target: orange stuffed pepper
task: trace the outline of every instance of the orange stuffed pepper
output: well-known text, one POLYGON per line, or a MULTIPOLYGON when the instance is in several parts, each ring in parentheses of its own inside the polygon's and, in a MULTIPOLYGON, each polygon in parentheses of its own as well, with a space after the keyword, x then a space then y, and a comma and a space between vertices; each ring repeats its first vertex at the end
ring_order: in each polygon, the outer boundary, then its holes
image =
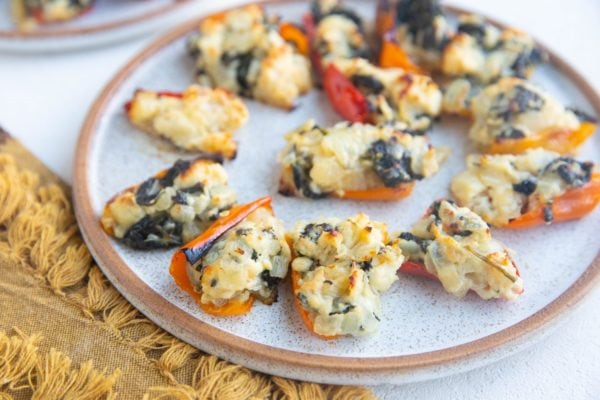
POLYGON ((600 201, 600 174, 594 171, 594 163, 584 162, 542 149, 533 149, 518 155, 472 155, 467 158, 467 170, 456 176, 451 183, 451 190, 454 197, 461 206, 469 207, 491 225, 510 228, 524 228, 581 218, 593 211, 600 201))
POLYGON ((472 99, 470 107, 473 122, 469 132, 470 139, 487 153, 517 154, 532 148, 540 147, 563 154, 572 154, 596 131, 596 120, 580 111, 566 108, 555 98, 536 86, 524 80, 516 78, 505 78, 487 87, 472 99))
POLYGON ((234 207, 198 237, 180 248, 173 257, 170 268, 170 273, 179 287, 190 294, 204 311, 212 315, 221 316, 239 315, 249 312, 256 298, 266 304, 271 304, 276 301, 278 283, 286 277, 291 256, 289 247, 286 241, 282 222, 274 217, 270 197, 264 197, 248 204, 234 207))
POLYGON ((404 260, 397 239, 391 241, 385 224, 372 221, 364 214, 359 214, 344 220, 328 219, 298 223, 288 236, 294 254, 291 276, 297 310, 303 322, 310 331, 324 339, 331 339, 342 336, 363 336, 375 334, 379 327, 380 321, 384 319, 380 301, 381 294, 389 289, 398 278, 396 272, 404 260))
POLYGON ((312 198, 336 197, 346 199, 372 201, 390 201, 402 199, 410 194, 416 181, 434 175, 447 156, 447 150, 433 148, 424 136, 413 136, 391 126, 381 127, 360 124, 340 123, 331 127, 318 127, 314 121, 309 121, 285 136, 287 144, 279 156, 282 172, 279 191, 285 195, 312 198))
POLYGON ((467 208, 460 207, 448 200, 435 201, 423 217, 408 231, 399 234, 400 246, 406 259, 399 270, 404 273, 428 278, 439 281, 448 292, 459 297, 465 296, 471 290, 484 299, 494 299, 515 300, 523 291, 523 283, 518 269, 509 252, 503 244, 492 238, 488 225, 476 214, 467 208))

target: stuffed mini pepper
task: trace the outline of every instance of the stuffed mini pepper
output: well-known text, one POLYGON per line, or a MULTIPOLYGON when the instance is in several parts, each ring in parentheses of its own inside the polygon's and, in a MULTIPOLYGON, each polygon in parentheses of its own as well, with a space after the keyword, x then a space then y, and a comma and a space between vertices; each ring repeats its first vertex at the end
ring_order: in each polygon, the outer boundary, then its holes
POLYGON ((363 59, 339 59, 331 62, 326 68, 324 74, 324 87, 331 104, 336 111, 350 122, 377 123, 400 122, 406 124, 408 129, 417 134, 424 134, 430 130, 434 121, 440 115, 442 100, 442 94, 438 86, 429 76, 407 73, 397 68, 383 69, 377 67, 363 59))
POLYGON ((241 99, 234 95, 222 89, 213 89, 192 85, 182 93, 172 92, 158 92, 143 90, 136 91, 133 99, 126 104, 126 111, 130 122, 144 131, 168 140, 177 147, 184 150, 216 154, 228 159, 234 158, 237 150, 237 144, 233 138, 233 132, 246 123, 249 113, 241 99))
POLYGON ((285 109, 293 109, 296 105, 297 98, 312 88, 310 61, 294 46, 286 41, 280 34, 279 20, 266 14, 259 5, 249 5, 244 7, 210 17, 202 21, 198 35, 189 39, 189 52, 196 60, 197 81, 202 85, 226 89, 234 93, 285 109))
POLYGON ((467 208, 459 207, 449 200, 442 200, 433 203, 427 212, 412 228, 410 232, 402 232, 399 236, 401 248, 406 259, 400 270, 406 273, 426 277, 439 281, 447 292, 459 297, 465 296, 468 291, 473 291, 485 300, 497 298, 514 301, 523 291, 523 283, 516 265, 504 245, 492 238, 489 226, 476 214, 467 208))
POLYGON ((311 49, 311 58, 316 71, 321 78, 325 90, 332 107, 349 122, 378 123, 399 121, 407 124, 408 128, 418 133, 424 133, 431 128, 432 122, 440 114, 442 95, 437 85, 427 76, 409 73, 400 69, 385 70, 376 66, 368 61, 369 50, 364 32, 363 23, 359 16, 338 1, 317 1, 313 3, 312 12, 305 20, 311 49))
POLYGON ((225 213, 202 234, 179 249, 171 261, 170 272, 177 284, 184 290, 192 295, 203 311, 221 317, 247 313, 251 308, 255 299, 269 305, 277 300, 278 283, 286 277, 291 257, 282 222, 274 216, 271 206, 271 197, 264 197, 245 205, 236 206, 225 213))
POLYGON ((139 184, 125 190, 110 200, 105 206, 101 221, 102 226, 106 232, 131 247, 138 249, 150 249, 170 247, 180 245, 194 238, 219 217, 220 213, 232 207, 237 199, 233 189, 229 187, 227 174, 218 159, 205 157, 190 161, 179 160, 170 168, 161 172, 139 184))
POLYGON ((322 338, 329 339, 345 335, 356 336, 370 335, 376 332, 383 317, 380 302, 381 293, 386 292, 398 278, 396 272, 404 260, 397 239, 390 239, 385 224, 372 221, 364 214, 359 214, 345 220, 329 219, 298 223, 289 236, 294 256, 291 273, 295 300, 298 312, 308 329, 322 338))
POLYGON ((279 189, 281 194, 317 199, 331 196, 340 198, 358 200, 397 200, 408 196, 412 191, 415 181, 429 177, 436 173, 448 154, 447 150, 433 148, 424 136, 414 136, 391 126, 379 127, 371 125, 353 124, 343 122, 327 128, 317 126, 314 121, 309 121, 302 126, 286 135, 287 145, 280 154, 279 159, 282 169, 279 189))
POLYGON ((540 147, 564 154, 574 153, 596 130, 596 119, 580 111, 566 108, 555 98, 529 82, 516 78, 505 78, 487 87, 470 101, 470 111, 473 121, 468 135, 483 151, 491 153, 520 153, 532 148, 540 147))
POLYGON ((448 42, 444 48, 442 59, 441 72, 448 78, 468 78, 483 85, 492 83, 503 77, 515 77, 523 79, 529 78, 534 71, 536 66, 546 61, 548 56, 543 50, 538 47, 530 35, 514 28, 500 29, 488 22, 481 16, 470 14, 460 15, 457 31, 448 42))
POLYGON ((397 0, 394 6, 383 6, 379 8, 379 19, 387 22, 381 24, 381 30, 393 25, 391 30, 383 34, 383 41, 380 57, 381 65, 387 67, 398 67, 410 70, 422 68, 426 70, 439 72, 449 79, 462 78, 470 79, 480 85, 486 85, 500 78, 512 76, 523 78, 529 77, 536 66, 547 59, 545 52, 539 48, 528 34, 513 28, 499 29, 480 16, 471 14, 459 15, 457 27, 451 25, 438 0, 397 0))
POLYGON ((533 149, 519 155, 471 155, 467 157, 467 170, 456 176, 451 182, 451 191, 458 204, 471 209, 479 215, 488 223, 498 227, 517 228, 525 228, 580 218, 593 211, 600 201, 600 174, 594 171, 594 163, 584 162, 549 151, 541 149, 533 149))

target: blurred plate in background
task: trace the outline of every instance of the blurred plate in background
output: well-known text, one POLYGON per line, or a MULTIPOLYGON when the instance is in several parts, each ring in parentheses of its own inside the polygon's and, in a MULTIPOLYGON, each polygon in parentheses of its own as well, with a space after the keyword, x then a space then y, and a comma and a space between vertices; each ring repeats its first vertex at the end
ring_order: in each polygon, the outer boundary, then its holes
POLYGON ((44 25, 30 31, 19 31, 11 16, 10 9, 10 1, 2 2, 0 9, 0 51, 23 52, 57 52, 81 49, 119 42, 145 34, 161 30, 199 10, 202 1, 194 0, 96 0, 91 10, 83 15, 70 21, 44 25))

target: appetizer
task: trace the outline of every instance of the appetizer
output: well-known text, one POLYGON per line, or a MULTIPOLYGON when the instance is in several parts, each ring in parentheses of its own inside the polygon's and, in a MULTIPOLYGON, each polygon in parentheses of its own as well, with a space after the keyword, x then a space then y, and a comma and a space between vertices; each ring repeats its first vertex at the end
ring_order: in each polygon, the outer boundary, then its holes
POLYGON ((377 126, 343 122, 328 128, 319 127, 312 119, 285 136, 287 144, 278 157, 282 168, 279 191, 284 195, 305 197, 315 199, 332 196, 340 198, 358 200, 397 200, 408 196, 412 191, 415 181, 434 175, 447 155, 447 151, 433 148, 424 136, 414 136, 391 126, 377 126))
POLYGON ((363 59, 355 58, 353 59, 338 59, 330 63, 326 68, 324 74, 324 88, 334 109, 346 119, 352 122, 372 123, 401 122, 407 125, 407 129, 417 134, 424 134, 432 127, 434 119, 438 117, 441 109, 442 95, 438 87, 431 78, 424 75, 407 73, 398 68, 381 69, 363 59))
POLYGON ((217 154, 228 159, 236 158, 237 144, 233 139, 233 132, 245 124, 248 118, 248 110, 242 101, 236 96, 224 90, 201 87, 193 85, 182 93, 170 92, 157 92, 142 90, 136 91, 133 99, 125 105, 130 122, 144 131, 166 139, 182 150, 217 154))
POLYGON ((275 217, 271 208, 271 197, 265 197, 245 205, 233 207, 198 237, 185 245, 174 255, 170 268, 170 273, 181 288, 191 294, 203 310, 211 315, 224 316, 244 314, 250 310, 255 298, 268 305, 276 301, 278 283, 286 277, 291 257, 282 222, 275 217))
POLYGON ((473 120, 468 136, 487 153, 520 153, 530 148, 541 147, 561 153, 572 153, 595 132, 596 126, 594 119, 579 111, 575 111, 565 108, 552 96, 530 83, 519 78, 505 78, 487 87, 472 99, 470 110, 473 120))
POLYGON ((515 77, 525 79, 530 77, 537 65, 546 61, 547 57, 544 51, 537 47, 533 39, 527 33, 511 28, 501 30, 491 24, 478 15, 467 14, 459 16, 459 23, 457 32, 448 42, 444 48, 441 67, 441 72, 447 77, 466 77, 484 85, 494 82, 503 77, 515 77))
POLYGON ((228 185, 227 173, 217 158, 205 156, 192 161, 179 160, 170 168, 159 173, 140 184, 127 189, 114 197, 106 204, 101 219, 101 224, 106 233, 120 240, 125 244, 136 249, 150 249, 170 247, 180 245, 194 238, 219 217, 220 213, 232 207, 236 199, 235 192, 228 185))
POLYGON ((34 27, 39 24, 62 22, 72 19, 86 12, 92 5, 93 0, 10 0, 13 17, 16 22, 21 29, 29 29, 34 27))
POLYGON ((459 207, 450 200, 441 200, 433 203, 427 212, 412 228, 410 232, 402 232, 399 236, 401 249, 406 259, 400 270, 405 273, 427 277, 437 280, 441 283, 446 291, 458 297, 463 297, 470 289, 484 299, 500 298, 507 300, 515 300, 523 291, 523 283, 516 265, 503 244, 492 238, 489 226, 476 214, 467 208, 459 207))
POLYGON ((458 204, 469 208, 478 214, 488 223, 498 227, 521 228, 580 218, 593 211, 600 201, 600 174, 593 172, 594 166, 593 162, 583 162, 543 149, 533 149, 519 155, 471 155, 466 158, 467 170, 456 176, 451 182, 451 191, 458 204))
POLYGON ((382 316, 380 297, 398 278, 396 273, 404 258, 396 240, 389 239, 386 224, 372 221, 364 214, 359 214, 345 220, 333 219, 323 219, 309 223, 303 222, 297 224, 289 236, 293 255, 291 276, 296 304, 299 314, 309 330, 324 338, 332 338, 343 335, 362 336, 376 333, 382 316))
POLYGON ((438 71, 448 78, 468 78, 480 85, 486 85, 504 77, 528 78, 537 64, 544 62, 547 58, 545 52, 539 48, 528 34, 512 28, 499 29, 479 16, 471 14, 460 15, 457 28, 451 27, 439 4, 439 0, 398 0, 394 11, 392 6, 380 7, 378 19, 382 21, 380 30, 393 26, 391 32, 385 34, 380 55, 380 64, 385 67, 400 67, 410 71, 418 71, 422 68, 431 71, 438 71))
POLYGON ((234 93, 285 109, 295 108, 297 98, 311 88, 311 78, 310 63, 306 57, 298 52, 295 46, 285 41, 279 33, 278 20, 265 14, 262 8, 257 5, 250 5, 213 16, 202 21, 198 35, 189 41, 189 53, 196 58, 197 81, 204 86, 224 88, 234 93))

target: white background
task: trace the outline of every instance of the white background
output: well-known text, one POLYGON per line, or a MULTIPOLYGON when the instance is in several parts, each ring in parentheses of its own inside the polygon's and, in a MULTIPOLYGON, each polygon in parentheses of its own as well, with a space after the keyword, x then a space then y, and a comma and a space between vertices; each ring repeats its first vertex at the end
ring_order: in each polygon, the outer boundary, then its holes
MULTIPOLYGON (((124 63, 152 40, 153 35, 115 46, 63 54, 28 55, 0 54, 0 125, 23 143, 52 169, 69 182, 72 175, 72 162, 78 131, 90 105, 103 86, 124 63)), ((517 355, 481 369, 433 381, 401 386, 385 386, 375 388, 375 392, 383 399, 600 399, 600 290, 595 289, 573 314, 569 321, 548 339, 517 355)), ((568 60, 600 91, 600 0, 455 0, 451 3, 490 15, 528 31, 568 60)), ((241 2, 237 0, 208 1, 203 0, 202 9, 206 10, 241 2)))

